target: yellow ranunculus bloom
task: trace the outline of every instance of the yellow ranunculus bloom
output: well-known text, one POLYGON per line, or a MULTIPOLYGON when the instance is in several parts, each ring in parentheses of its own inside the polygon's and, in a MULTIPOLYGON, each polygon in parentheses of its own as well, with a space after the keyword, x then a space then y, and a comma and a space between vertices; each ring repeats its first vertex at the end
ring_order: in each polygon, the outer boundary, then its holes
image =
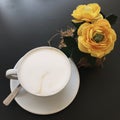
POLYGON ((107 54, 111 52, 114 47, 114 43, 116 40, 116 35, 115 31, 111 28, 111 26, 107 20, 105 19, 100 19, 91 24, 89 23, 83 23, 79 28, 77 32, 78 36, 78 46, 80 50, 81 51, 85 53, 87 53, 91 54, 91 56, 99 58, 101 58, 107 54))
POLYGON ((99 4, 95 3, 91 3, 91 4, 84 5, 80 5, 73 11, 72 15, 74 19, 75 20, 71 20, 75 23, 78 23, 83 21, 92 22, 99 19, 103 18, 103 17, 100 13, 101 8, 100 8, 99 4))

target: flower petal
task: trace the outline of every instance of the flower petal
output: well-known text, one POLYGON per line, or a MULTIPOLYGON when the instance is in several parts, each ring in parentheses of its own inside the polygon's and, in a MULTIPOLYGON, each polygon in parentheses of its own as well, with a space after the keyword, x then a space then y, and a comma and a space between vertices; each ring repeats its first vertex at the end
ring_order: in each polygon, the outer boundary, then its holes
POLYGON ((78 47, 80 50, 81 51, 85 53, 88 53, 88 49, 82 44, 81 43, 81 42, 83 38, 80 36, 78 38, 78 47))

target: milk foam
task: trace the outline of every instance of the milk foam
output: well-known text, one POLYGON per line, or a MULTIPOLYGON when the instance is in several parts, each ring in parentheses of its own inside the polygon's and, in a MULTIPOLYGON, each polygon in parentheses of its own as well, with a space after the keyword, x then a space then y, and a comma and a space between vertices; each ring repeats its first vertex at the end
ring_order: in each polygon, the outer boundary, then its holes
POLYGON ((58 91, 62 89, 66 84, 70 78, 71 71, 71 67, 68 59, 64 54, 54 48, 43 48, 45 47, 38 49, 33 51, 25 56, 22 63, 20 68, 18 72, 19 72, 19 76, 18 76, 20 80, 21 85, 28 91, 36 95, 46 96, 49 95, 53 94, 58 91))

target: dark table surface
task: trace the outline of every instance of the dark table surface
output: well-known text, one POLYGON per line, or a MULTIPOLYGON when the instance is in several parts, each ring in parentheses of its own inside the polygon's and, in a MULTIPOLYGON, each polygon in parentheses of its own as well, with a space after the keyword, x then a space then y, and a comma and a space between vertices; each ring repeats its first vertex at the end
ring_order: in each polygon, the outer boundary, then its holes
POLYGON ((0 119, 3 120, 13 119, 22 120, 66 120, 110 120, 120 120, 120 46, 119 42, 120 36, 119 34, 120 30, 120 22, 119 18, 120 14, 120 7, 118 1, 119 0, 61 0, 0 0, 0 119), (62 111, 58 113, 51 115, 46 116, 36 115, 30 113, 24 110, 14 101, 9 105, 11 106, 5 107, 2 103, 3 99, 9 94, 10 90, 9 84, 9 80, 5 78, 5 71, 10 68, 13 68, 15 64, 26 52, 35 47, 47 45, 48 39, 58 31, 67 27, 65 26, 71 26, 71 15, 70 15, 77 5, 85 3, 86 4, 92 2, 96 2, 100 4, 103 11, 105 15, 112 13, 116 14, 118 17, 117 23, 113 27, 117 33, 117 41, 113 52, 107 56, 107 60, 104 64, 104 68, 100 69, 88 70, 80 70, 81 80, 81 85, 78 93, 76 98, 69 107, 62 111))

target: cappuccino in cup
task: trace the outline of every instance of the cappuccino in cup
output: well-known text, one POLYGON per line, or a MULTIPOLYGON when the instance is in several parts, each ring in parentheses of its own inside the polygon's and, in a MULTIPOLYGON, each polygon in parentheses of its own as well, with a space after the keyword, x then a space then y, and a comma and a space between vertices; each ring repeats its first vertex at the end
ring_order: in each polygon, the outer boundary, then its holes
POLYGON ((20 83, 25 90, 34 95, 41 96, 48 96, 53 95, 59 92, 66 86, 70 79, 71 75, 71 65, 69 60, 65 54, 61 51, 58 49, 53 47, 49 47, 45 46, 46 47, 39 47, 34 49, 30 51, 24 55, 20 64, 17 69, 10 69, 6 72, 6 76, 9 78, 15 79, 14 78, 15 74, 16 75, 20 83))

